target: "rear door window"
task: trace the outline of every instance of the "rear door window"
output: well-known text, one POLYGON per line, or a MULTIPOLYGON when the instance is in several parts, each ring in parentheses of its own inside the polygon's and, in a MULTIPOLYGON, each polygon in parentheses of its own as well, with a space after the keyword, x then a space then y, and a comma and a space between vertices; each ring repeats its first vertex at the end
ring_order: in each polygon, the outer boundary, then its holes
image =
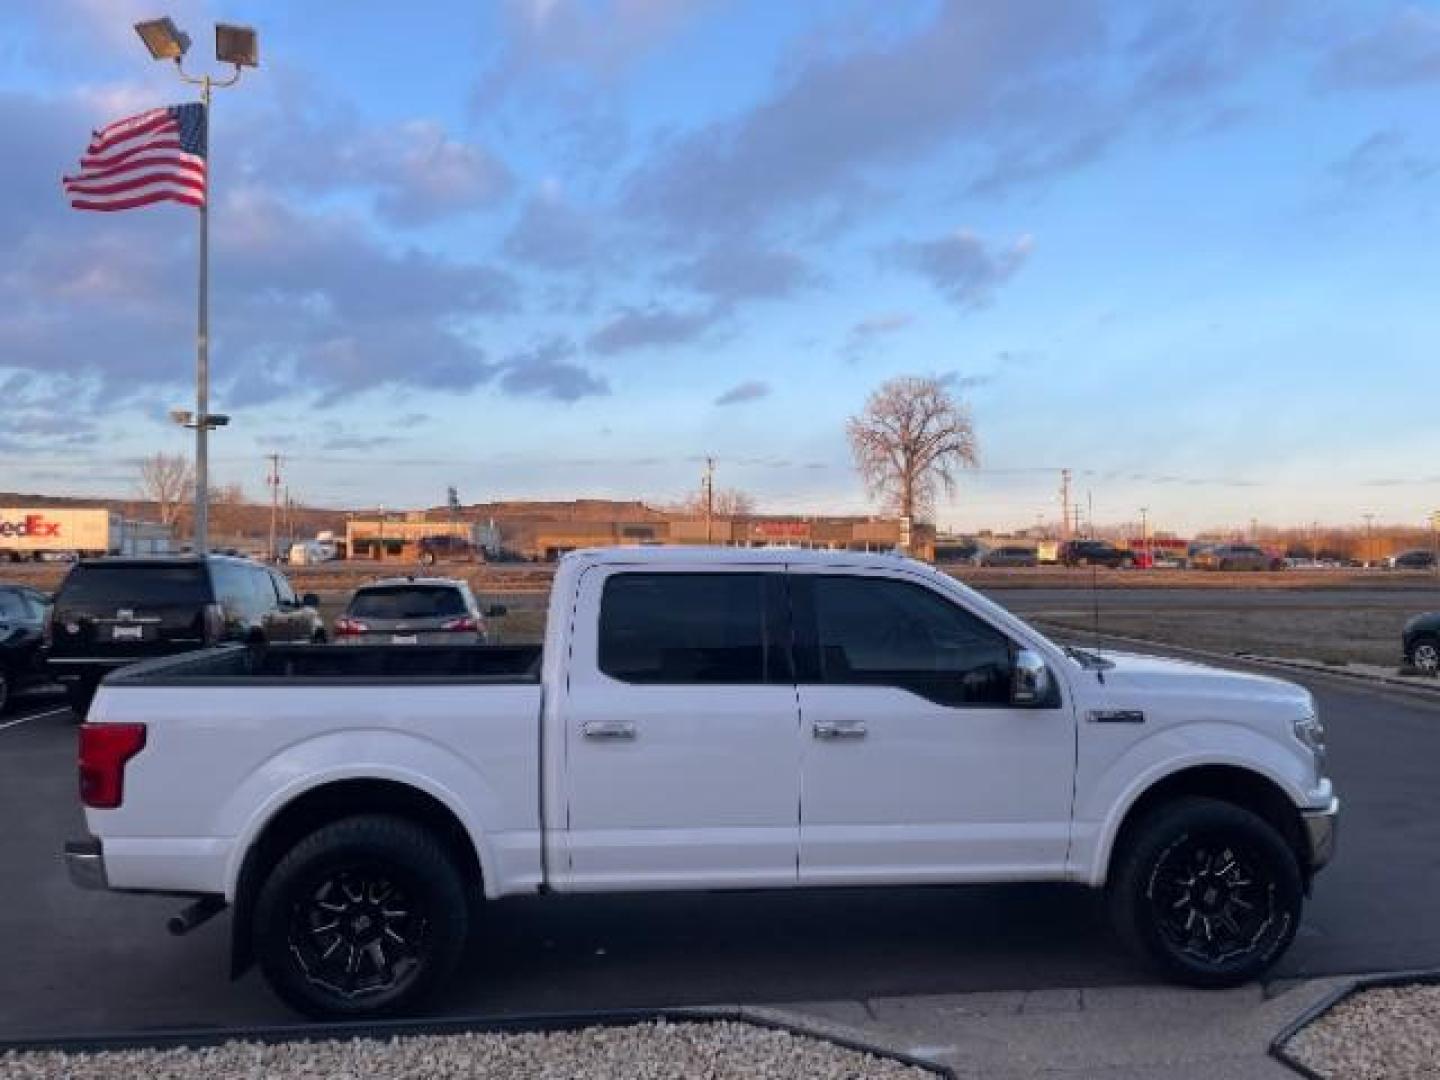
POLYGON ((787 646, 782 635, 784 581, 776 574, 739 573, 616 573, 607 580, 602 593, 597 666, 608 676, 627 683, 677 685, 750 684, 790 681, 787 646))
POLYGON ((451 587, 419 586, 395 586, 391 587, 361 589, 352 599, 348 613, 358 618, 387 619, 416 619, 466 615, 465 599, 458 589, 451 587))
POLYGON ((165 607, 199 607, 209 602, 209 591, 203 567, 198 564, 187 566, 78 566, 71 571, 62 587, 57 606, 70 610, 100 611, 110 613, 121 608, 143 609, 165 607))

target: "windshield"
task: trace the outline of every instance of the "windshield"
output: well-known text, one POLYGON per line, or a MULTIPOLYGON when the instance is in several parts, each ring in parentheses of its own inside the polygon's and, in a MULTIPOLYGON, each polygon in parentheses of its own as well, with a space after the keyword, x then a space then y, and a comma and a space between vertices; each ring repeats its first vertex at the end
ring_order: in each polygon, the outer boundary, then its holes
POLYGON ((349 614, 359 618, 386 619, 413 619, 463 615, 467 610, 461 591, 452 587, 418 586, 397 586, 362 590, 356 594, 350 605, 349 614))

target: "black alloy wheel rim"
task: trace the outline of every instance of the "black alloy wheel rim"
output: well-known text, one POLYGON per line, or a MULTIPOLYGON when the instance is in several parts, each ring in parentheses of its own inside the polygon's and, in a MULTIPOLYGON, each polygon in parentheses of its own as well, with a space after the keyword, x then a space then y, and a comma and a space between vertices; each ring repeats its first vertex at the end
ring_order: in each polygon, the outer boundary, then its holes
POLYGON ((1151 875, 1148 897, 1155 923, 1166 945, 1190 962, 1216 969, 1226 968, 1264 948, 1280 920, 1277 908, 1277 884, 1253 850, 1236 839, 1222 835, 1185 836, 1162 853, 1151 875))
POLYGON ((384 871, 370 867, 332 872, 305 888, 293 907, 289 931, 289 947, 307 980, 347 1000, 387 993, 402 989, 418 975, 428 954, 428 925, 414 898, 384 871))

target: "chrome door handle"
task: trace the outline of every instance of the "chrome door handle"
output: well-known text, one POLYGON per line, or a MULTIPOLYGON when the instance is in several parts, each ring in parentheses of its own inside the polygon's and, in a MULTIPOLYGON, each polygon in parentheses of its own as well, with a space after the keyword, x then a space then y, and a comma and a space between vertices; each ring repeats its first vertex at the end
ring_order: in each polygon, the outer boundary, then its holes
POLYGON ((841 739, 855 739, 864 738, 869 731, 863 722, 842 723, 817 721, 813 724, 812 729, 815 738, 828 740, 841 739))
POLYGON ((636 736, 636 729, 634 723, 621 721, 593 721, 585 723, 582 727, 582 733, 587 738, 605 740, 633 740, 636 736))

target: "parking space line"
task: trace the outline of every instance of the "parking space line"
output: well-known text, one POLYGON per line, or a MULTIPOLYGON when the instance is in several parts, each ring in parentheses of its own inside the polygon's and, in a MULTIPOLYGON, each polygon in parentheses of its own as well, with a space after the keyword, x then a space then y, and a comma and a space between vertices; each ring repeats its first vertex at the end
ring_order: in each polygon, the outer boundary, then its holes
POLYGON ((54 708, 37 713, 31 714, 0 723, 0 731, 23 724, 29 721, 59 715, 70 711, 68 707, 54 708))

